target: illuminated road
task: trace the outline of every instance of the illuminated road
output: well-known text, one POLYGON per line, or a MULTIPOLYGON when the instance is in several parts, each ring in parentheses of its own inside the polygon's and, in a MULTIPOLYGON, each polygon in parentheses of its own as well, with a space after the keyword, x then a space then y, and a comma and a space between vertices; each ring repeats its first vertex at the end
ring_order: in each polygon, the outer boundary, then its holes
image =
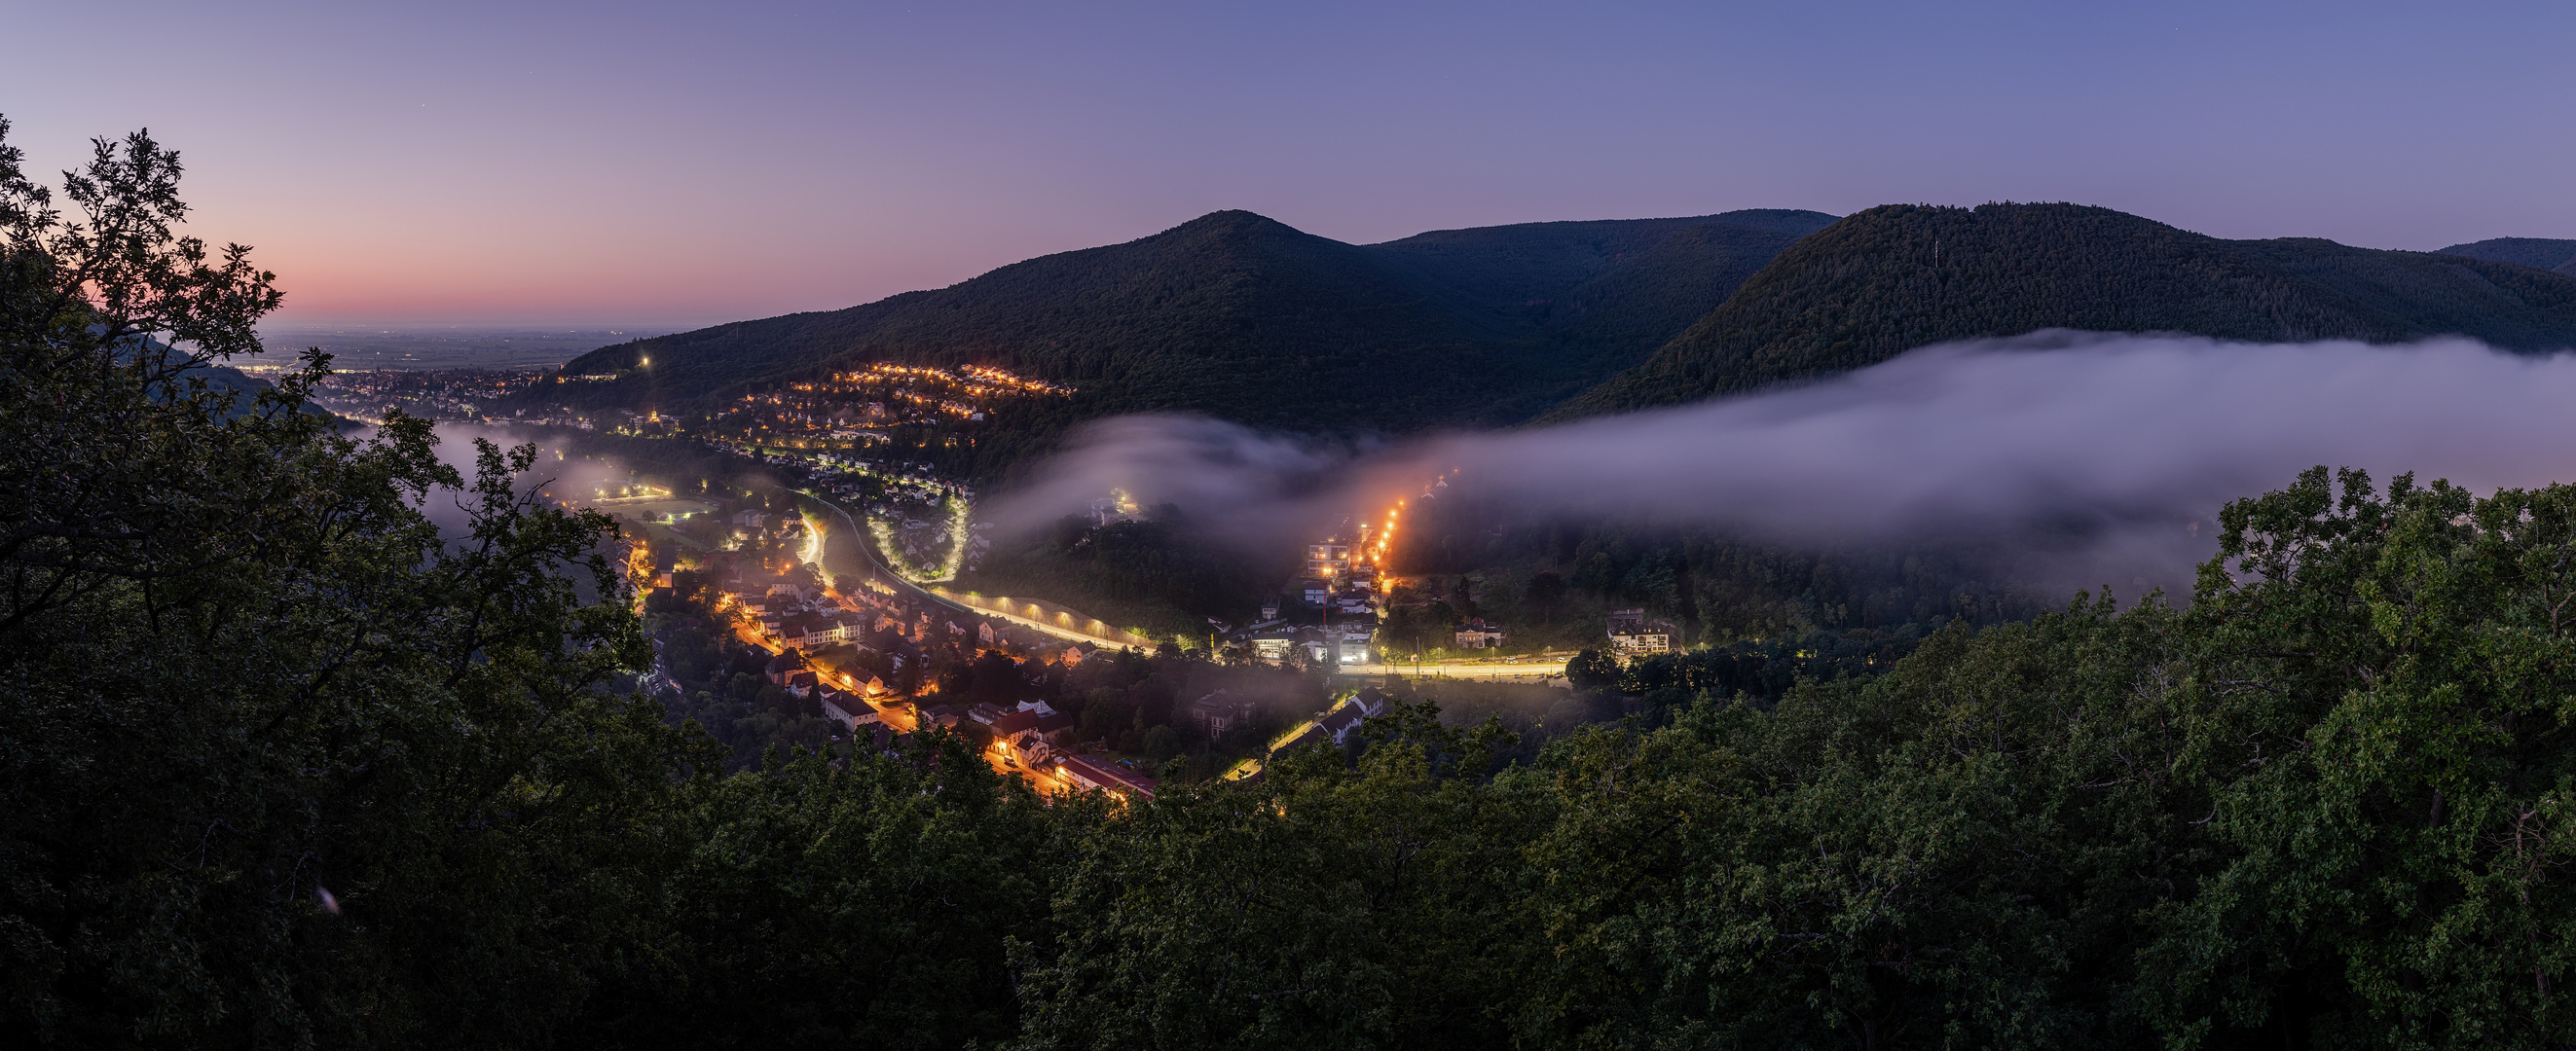
MULTIPOLYGON (((975 611, 945 599, 920 587, 889 568, 876 552, 867 532, 856 524, 855 519, 838 503, 810 492, 799 490, 799 494, 832 510, 844 523, 844 532, 855 545, 868 571, 867 575, 875 581, 912 596, 932 606, 969 614, 975 611)), ((828 556, 832 549, 833 534, 827 531, 820 555, 828 556)))
MULTIPOLYGON (((1087 642, 1108 649, 1129 648, 1150 651, 1155 643, 1140 636, 1126 638, 1078 630, 1049 623, 1044 619, 1023 615, 1002 607, 1000 600, 959 597, 948 599, 952 604, 967 603, 970 611, 1024 625, 1068 641, 1087 642), (985 601, 994 602, 992 606, 976 604, 985 601)), ((1084 615, 1087 621, 1106 624, 1084 615)), ((1064 610, 1069 614, 1077 611, 1064 610)))
MULTIPOLYGON (((729 616, 731 609, 719 609, 719 616, 727 616, 738 639, 774 654, 782 653, 787 648, 782 642, 762 634, 756 624, 737 616, 729 616)), ((899 732, 909 733, 917 729, 917 719, 904 704, 884 704, 869 698, 868 703, 875 708, 886 725, 899 732)), ((852 678, 819 666, 809 664, 808 669, 816 675, 818 682, 865 698, 863 686, 852 678)))
POLYGON ((1394 675, 1409 678, 1445 678, 1487 680, 1514 680, 1535 682, 1563 678, 1567 662, 1561 659, 1551 661, 1531 660, 1518 663, 1435 663, 1345 664, 1338 669, 1342 674, 1372 676, 1394 675))
MULTIPOLYGON (((870 534, 856 525, 854 517, 836 502, 810 492, 799 490, 801 494, 830 509, 843 520, 846 533, 856 545, 872 578, 934 606, 970 616, 997 617, 1030 627, 1066 641, 1090 643, 1111 648, 1135 646, 1134 642, 1113 637, 1065 628, 1005 611, 972 606, 920 586, 892 570, 878 551, 870 534)), ((826 534, 822 555, 830 551, 834 537, 826 534)))

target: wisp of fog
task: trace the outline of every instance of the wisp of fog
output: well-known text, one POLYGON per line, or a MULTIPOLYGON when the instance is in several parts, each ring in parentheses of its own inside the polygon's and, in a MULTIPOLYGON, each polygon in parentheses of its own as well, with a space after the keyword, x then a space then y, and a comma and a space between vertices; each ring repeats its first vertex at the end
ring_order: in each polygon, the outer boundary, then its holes
POLYGON ((1334 514, 1371 508, 1453 470, 1452 487, 1523 516, 1639 515, 1813 547, 1902 543, 1929 537, 1979 537, 2025 554, 2030 577, 2065 585, 2150 583, 2187 594, 2191 567, 2216 552, 2210 523, 2225 501, 2283 487, 2310 465, 2363 467, 2381 481, 2403 470, 2484 491, 2576 477, 2576 356, 2508 354, 2462 338, 2401 345, 2234 343, 2194 337, 2051 333, 1926 347, 1874 367, 1789 389, 1553 426, 1370 443, 1268 433, 1201 418, 1137 415, 1089 425, 1027 485, 998 501, 991 516, 1006 528, 1035 526, 1119 488, 1148 504, 1171 504, 1243 545, 1290 543, 1334 514))

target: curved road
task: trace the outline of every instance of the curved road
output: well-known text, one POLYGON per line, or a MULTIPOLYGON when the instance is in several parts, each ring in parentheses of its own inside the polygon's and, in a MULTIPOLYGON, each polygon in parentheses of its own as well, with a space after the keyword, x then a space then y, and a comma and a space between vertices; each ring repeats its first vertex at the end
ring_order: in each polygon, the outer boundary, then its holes
MULTIPOLYGON (((830 509, 843 519, 847 534, 852 537, 872 577, 917 599, 935 606, 970 615, 978 612, 969 607, 952 602, 916 585, 886 565, 875 551, 866 531, 856 525, 854 517, 836 502, 805 490, 796 490, 799 494, 830 509)), ((824 559, 830 559, 832 536, 826 532, 824 559)))

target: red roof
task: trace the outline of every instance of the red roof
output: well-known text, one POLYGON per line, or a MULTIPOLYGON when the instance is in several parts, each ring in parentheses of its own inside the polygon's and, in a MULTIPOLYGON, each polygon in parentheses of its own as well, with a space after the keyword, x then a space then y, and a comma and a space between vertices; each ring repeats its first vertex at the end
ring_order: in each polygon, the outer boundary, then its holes
POLYGON ((1063 766, 1069 778, 1094 787, 1123 791, 1138 798, 1149 799, 1153 798, 1155 781, 1112 764, 1074 755, 1063 760, 1063 766))

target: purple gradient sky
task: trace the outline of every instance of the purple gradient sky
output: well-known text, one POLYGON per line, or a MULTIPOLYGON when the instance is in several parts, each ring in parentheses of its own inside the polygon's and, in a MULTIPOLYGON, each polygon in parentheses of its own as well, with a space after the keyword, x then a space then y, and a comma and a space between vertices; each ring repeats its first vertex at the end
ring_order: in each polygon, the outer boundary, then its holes
POLYGON ((17 46, 0 66, 0 105, 41 170, 72 164, 87 137, 145 126, 186 154, 200 235, 251 242, 291 292, 285 321, 681 324, 835 307, 955 281, 1031 255, 1133 239, 1218 208, 1247 208, 1321 235, 1363 242, 1464 225, 1799 207, 1842 213, 1890 201, 2072 200, 2115 207, 2222 237, 2321 236, 2359 245, 2423 249, 2493 236, 2576 237, 2576 121, 2567 105, 2576 5, 2561 3, 1520 5, 1498 4, 400 4, 15 4, 5 17, 17 46))

